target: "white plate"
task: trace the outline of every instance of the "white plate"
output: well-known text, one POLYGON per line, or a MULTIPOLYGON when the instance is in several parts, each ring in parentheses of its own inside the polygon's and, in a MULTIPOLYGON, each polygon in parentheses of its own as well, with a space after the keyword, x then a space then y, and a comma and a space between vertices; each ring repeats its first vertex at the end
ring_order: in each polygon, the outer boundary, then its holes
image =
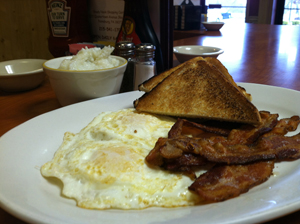
MULTIPOLYGON (((42 177, 39 170, 44 163, 52 159, 54 153, 62 142, 63 135, 65 131, 77 132, 84 127, 98 114, 103 111, 117 110, 123 108, 132 107, 132 102, 143 93, 137 92, 130 92, 89 101, 69 106, 44 114, 26 122, 8 132, 0 138, 0 204, 2 208, 18 218, 31 223, 140 223, 194 223, 198 222, 205 223, 254 223, 266 221, 300 209, 300 161, 276 163, 274 174, 268 181, 233 199, 218 203, 188 207, 170 209, 166 208, 151 208, 143 210, 88 210, 76 207, 74 200, 65 198, 60 195, 60 186, 53 180, 48 180, 42 177)), ((300 92, 276 87, 253 84, 239 83, 253 95, 253 103, 261 110, 268 110, 273 113, 279 113, 281 118, 300 114, 300 106, 299 102, 300 92)))

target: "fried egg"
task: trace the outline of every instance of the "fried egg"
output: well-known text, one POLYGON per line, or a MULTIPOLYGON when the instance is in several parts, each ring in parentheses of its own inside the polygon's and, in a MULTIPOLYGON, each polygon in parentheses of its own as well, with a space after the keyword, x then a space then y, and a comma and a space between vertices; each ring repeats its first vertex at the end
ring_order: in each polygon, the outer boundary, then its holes
POLYGON ((69 198, 75 199, 79 207, 91 209, 107 209, 111 208, 122 209, 141 209, 149 207, 173 207, 194 205, 199 202, 198 197, 189 191, 188 187, 192 182, 191 178, 179 173, 171 173, 165 170, 158 168, 149 167, 145 162, 145 158, 153 147, 159 137, 167 137, 168 132, 175 122, 172 118, 141 113, 136 112, 134 109, 123 109, 123 110, 112 112, 103 112, 96 117, 84 128, 77 134, 66 132, 61 145, 56 152, 52 160, 44 164, 41 168, 41 174, 45 177, 55 177, 59 179, 63 182, 62 194, 69 198))

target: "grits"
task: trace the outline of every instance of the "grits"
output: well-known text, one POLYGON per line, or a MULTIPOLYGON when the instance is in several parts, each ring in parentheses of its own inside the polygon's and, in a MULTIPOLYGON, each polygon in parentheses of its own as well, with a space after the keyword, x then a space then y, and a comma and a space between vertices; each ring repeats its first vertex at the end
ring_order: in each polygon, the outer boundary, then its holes
POLYGON ((81 50, 74 56, 70 59, 64 59, 61 63, 59 69, 70 70, 92 70, 105 69, 114 67, 119 66, 120 61, 116 59, 111 57, 110 56, 114 48, 109 46, 105 46, 103 49, 99 48, 84 48, 81 50))

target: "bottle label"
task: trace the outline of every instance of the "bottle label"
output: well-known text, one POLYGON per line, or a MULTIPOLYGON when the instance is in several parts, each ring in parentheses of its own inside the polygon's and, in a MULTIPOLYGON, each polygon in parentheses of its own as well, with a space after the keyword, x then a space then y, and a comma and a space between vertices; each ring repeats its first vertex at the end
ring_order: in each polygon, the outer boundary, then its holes
POLYGON ((93 37, 93 41, 100 44, 109 45, 114 46, 121 26, 124 12, 124 0, 89 0, 89 18, 91 26, 91 30, 93 37))
POLYGON ((71 11, 71 7, 67 7, 67 3, 66 0, 49 0, 48 5, 48 14, 50 25, 52 31, 52 35, 55 37, 68 37, 69 35, 70 19, 71 11))
POLYGON ((128 41, 132 42, 136 45, 141 43, 141 41, 139 37, 136 33, 136 28, 134 19, 128 16, 125 16, 123 20, 123 21, 122 25, 121 30, 118 36, 117 42, 124 41, 128 41))

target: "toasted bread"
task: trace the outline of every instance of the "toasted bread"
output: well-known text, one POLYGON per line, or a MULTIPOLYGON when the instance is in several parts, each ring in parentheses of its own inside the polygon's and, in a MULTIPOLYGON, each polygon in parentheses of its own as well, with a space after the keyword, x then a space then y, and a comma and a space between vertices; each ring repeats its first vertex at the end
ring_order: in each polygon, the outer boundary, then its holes
POLYGON ((196 57, 192 59, 183 63, 179 64, 179 65, 168 70, 159 74, 159 75, 154 76, 140 84, 138 87, 138 88, 140 91, 149 92, 159 83, 168 76, 172 73, 178 69, 179 69, 183 66, 188 63, 192 63, 197 61, 200 60, 205 60, 201 57, 196 57))
POLYGON ((162 81, 168 76, 175 71, 188 63, 194 63, 200 60, 204 60, 210 64, 211 65, 216 67, 231 83, 235 86, 251 101, 252 99, 251 94, 247 93, 245 89, 241 87, 236 84, 226 68, 218 59, 209 57, 205 58, 201 57, 196 57, 192 59, 181 64, 162 73, 156 76, 154 76, 144 82, 138 86, 139 91, 149 92, 158 84, 162 81))
POLYGON ((230 74, 229 73, 227 69, 219 60, 215 58, 208 57, 204 59, 211 65, 214 65, 229 81, 245 95, 248 100, 252 101, 252 97, 251 94, 247 93, 245 89, 244 88, 237 85, 230 74))
POLYGON ((146 93, 140 98, 135 101, 134 105, 137 111, 173 116, 191 118, 201 118, 253 124, 259 124, 261 120, 258 109, 242 94, 239 88, 232 84, 215 66, 211 65, 206 60, 199 60, 195 62, 188 62, 180 68, 174 71, 153 88, 150 92, 146 93))

